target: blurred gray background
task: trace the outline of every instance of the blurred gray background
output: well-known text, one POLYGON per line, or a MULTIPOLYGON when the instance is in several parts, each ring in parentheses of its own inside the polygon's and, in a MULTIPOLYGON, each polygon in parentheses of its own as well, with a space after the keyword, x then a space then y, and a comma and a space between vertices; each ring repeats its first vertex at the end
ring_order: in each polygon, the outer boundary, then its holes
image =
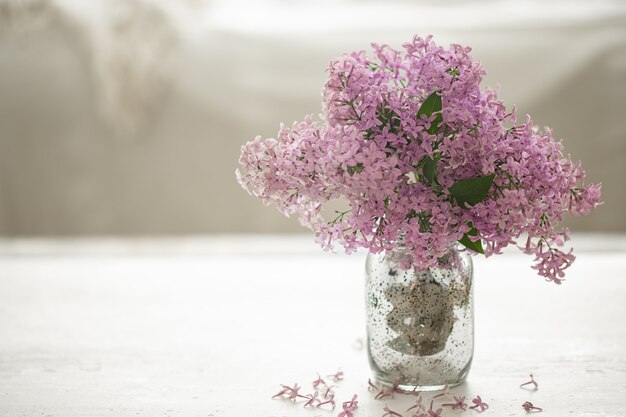
POLYGON ((55 0, 0 0, 0 236, 170 235, 243 232, 300 232, 297 220, 285 218, 247 194, 237 185, 234 174, 241 145, 256 135, 274 136, 281 122, 290 123, 310 113, 319 114, 326 67, 331 58, 349 50, 367 49, 371 40, 398 47, 416 34, 433 34, 438 44, 460 43, 473 46, 473 56, 482 62, 488 73, 484 85, 499 86, 508 106, 515 104, 521 117, 529 112, 537 124, 551 126, 574 159, 583 161, 590 182, 603 182, 603 205, 590 216, 568 222, 575 231, 626 232, 626 3, 621 1, 444 1, 219 1, 113 0, 85 1, 55 0))

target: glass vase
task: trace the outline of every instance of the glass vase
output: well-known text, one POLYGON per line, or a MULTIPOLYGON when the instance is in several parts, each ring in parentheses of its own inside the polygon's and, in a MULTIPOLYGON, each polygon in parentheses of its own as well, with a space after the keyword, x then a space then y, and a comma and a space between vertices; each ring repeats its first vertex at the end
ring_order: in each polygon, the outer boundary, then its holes
POLYGON ((379 384, 405 391, 431 391, 456 386, 464 381, 470 369, 473 353, 473 272, 471 256, 456 243, 438 262, 436 267, 425 269, 402 266, 410 264, 410 256, 403 245, 399 245, 395 250, 366 256, 366 300, 368 357, 375 379, 379 384))

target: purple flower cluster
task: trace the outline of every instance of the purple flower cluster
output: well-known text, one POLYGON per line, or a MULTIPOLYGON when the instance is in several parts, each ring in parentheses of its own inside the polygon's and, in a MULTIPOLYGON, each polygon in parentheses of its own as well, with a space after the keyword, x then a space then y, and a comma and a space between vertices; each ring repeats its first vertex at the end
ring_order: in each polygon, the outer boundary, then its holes
POLYGON ((508 112, 495 91, 479 87, 485 72, 479 63, 472 61, 469 48, 454 44, 445 50, 428 38, 416 37, 400 51, 384 45, 373 44, 372 58, 363 51, 341 56, 330 63, 328 80, 323 90, 323 113, 319 122, 309 116, 289 127, 282 125, 276 139, 257 138, 243 146, 237 178, 241 185, 268 205, 273 204, 285 215, 297 215, 301 223, 314 231, 317 240, 325 250, 340 242, 348 253, 363 247, 374 253, 393 249, 401 240, 412 256, 413 265, 420 268, 433 267, 457 240, 475 253, 496 254, 525 234, 529 237, 523 251, 534 255, 538 274, 556 283, 562 282, 563 270, 573 263, 574 255, 558 250, 568 238, 567 229, 557 228, 565 213, 584 216, 600 203, 600 185, 583 185, 585 174, 580 164, 572 162, 548 128, 541 130, 527 117, 523 123, 517 123, 514 109, 508 112), (336 199, 348 207, 329 218, 323 211, 324 207, 335 204, 336 199))

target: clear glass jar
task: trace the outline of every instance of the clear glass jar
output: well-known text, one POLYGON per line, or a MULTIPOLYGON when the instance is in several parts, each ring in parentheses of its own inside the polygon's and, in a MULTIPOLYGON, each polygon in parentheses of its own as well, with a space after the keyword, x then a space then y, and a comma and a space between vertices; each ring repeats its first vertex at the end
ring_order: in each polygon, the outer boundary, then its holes
POLYGON ((394 386, 403 391, 430 391, 458 385, 464 381, 470 369, 473 353, 473 272, 471 256, 456 243, 444 257, 440 258, 437 266, 426 270, 402 269, 409 255, 402 244, 392 252, 368 255, 366 261, 366 300, 368 356, 376 381, 384 386, 394 386))

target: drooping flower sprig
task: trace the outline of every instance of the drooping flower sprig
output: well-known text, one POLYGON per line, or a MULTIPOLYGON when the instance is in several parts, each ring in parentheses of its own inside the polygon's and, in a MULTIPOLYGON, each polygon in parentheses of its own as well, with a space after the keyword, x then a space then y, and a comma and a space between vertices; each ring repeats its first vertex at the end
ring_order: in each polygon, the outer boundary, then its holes
POLYGON ((585 174, 580 163, 573 163, 549 128, 539 129, 529 117, 518 124, 514 109, 508 111, 494 90, 479 88, 485 72, 480 64, 471 59, 469 46, 453 45, 446 49, 436 45, 429 36, 424 39, 416 37, 401 50, 373 43, 372 57, 361 51, 339 57, 329 64, 329 77, 323 89, 323 114, 318 122, 309 116, 289 127, 281 126, 276 139, 256 138, 243 147, 237 177, 241 185, 268 205, 273 203, 285 216, 297 215, 302 225, 311 228, 322 248, 329 249, 339 242, 349 254, 361 246, 374 253, 393 249, 401 240, 412 255, 411 265, 421 268, 433 267, 457 240, 471 251, 487 255, 496 254, 526 233, 525 253, 534 255, 538 274, 558 284, 575 257, 559 249, 568 238, 568 231, 558 226, 565 214, 586 215, 600 203, 600 185, 584 184, 585 174), (322 215, 322 209, 335 200, 343 200, 348 207, 329 219, 322 215))

